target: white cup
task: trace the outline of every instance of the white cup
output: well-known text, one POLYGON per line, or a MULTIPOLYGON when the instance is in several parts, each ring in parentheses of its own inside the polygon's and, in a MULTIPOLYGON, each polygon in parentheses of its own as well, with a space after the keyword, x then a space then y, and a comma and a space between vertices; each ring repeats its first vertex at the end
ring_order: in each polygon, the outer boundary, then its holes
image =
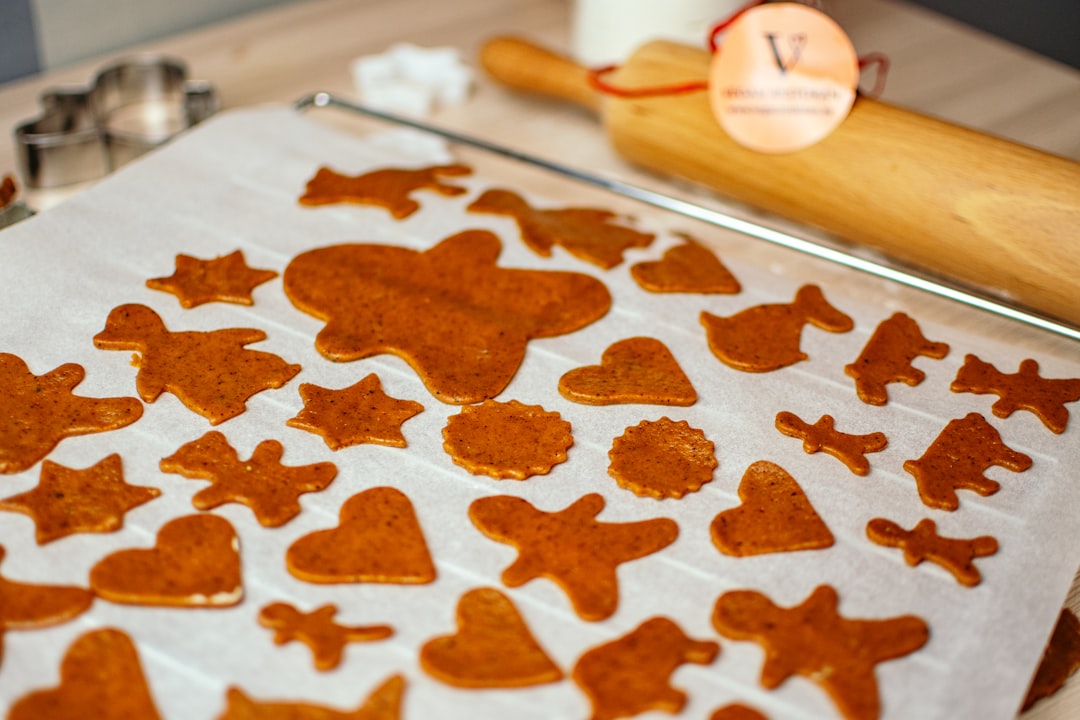
POLYGON ((650 40, 659 39, 673 40, 703 48, 707 47, 709 30, 717 23, 725 19, 745 4, 747 0, 575 0, 572 19, 572 51, 577 61, 586 66, 596 66, 620 63, 636 49, 650 40))

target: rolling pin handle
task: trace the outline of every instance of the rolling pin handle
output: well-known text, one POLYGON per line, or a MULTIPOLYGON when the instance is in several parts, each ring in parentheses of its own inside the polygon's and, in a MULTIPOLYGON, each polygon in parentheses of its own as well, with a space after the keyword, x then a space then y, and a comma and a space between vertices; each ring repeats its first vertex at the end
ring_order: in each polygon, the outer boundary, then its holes
POLYGON ((517 37, 496 37, 486 42, 480 52, 480 63, 489 75, 501 83, 517 90, 538 94, 570 102, 594 113, 600 112, 601 97, 589 83, 589 70, 569 58, 517 37))

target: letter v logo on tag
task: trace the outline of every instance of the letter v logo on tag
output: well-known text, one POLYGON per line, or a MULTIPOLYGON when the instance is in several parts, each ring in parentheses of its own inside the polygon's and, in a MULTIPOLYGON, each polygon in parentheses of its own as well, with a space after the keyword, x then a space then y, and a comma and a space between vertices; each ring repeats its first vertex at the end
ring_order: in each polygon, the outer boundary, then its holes
POLYGON ((781 74, 785 74, 797 65, 807 41, 807 33, 793 33, 787 35, 787 42, 788 56, 786 61, 782 56, 777 39, 778 33, 769 32, 764 34, 770 46, 776 64, 781 74))

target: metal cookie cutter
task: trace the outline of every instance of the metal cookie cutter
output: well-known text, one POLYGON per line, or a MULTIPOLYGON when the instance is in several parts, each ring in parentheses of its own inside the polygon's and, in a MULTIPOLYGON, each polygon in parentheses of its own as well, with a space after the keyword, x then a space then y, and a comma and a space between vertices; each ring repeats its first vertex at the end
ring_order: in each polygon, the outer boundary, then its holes
POLYGON ((186 67, 178 60, 157 56, 137 56, 123 59, 100 70, 89 88, 57 88, 42 95, 43 115, 16 127, 15 133, 19 163, 25 183, 30 188, 51 188, 100 178, 168 140, 181 131, 207 118, 217 110, 216 92, 208 82, 186 80, 186 67))

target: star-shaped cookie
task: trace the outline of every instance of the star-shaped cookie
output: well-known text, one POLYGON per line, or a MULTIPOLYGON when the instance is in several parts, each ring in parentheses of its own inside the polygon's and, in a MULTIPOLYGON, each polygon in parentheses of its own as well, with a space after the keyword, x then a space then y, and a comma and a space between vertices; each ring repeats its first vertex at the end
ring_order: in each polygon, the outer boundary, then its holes
POLYGON ((515 546, 519 552, 518 559, 502 573, 502 580, 508 587, 518 587, 538 577, 546 577, 554 581, 567 593, 578 615, 588 621, 604 620, 616 611, 619 595, 616 571, 620 564, 654 553, 671 544, 678 535, 678 527, 674 520, 663 518, 621 523, 602 522, 595 519, 606 503, 601 495, 591 492, 560 512, 540 511, 523 499, 510 496, 487 497, 476 500, 470 505, 469 516, 475 526, 491 539, 515 546))
POLYGON ((35 376, 19 356, 0 352, 0 414, 5 420, 0 426, 0 473, 15 473, 27 469, 43 458, 65 437, 114 430, 133 423, 142 416, 143 406, 136 398, 91 398, 76 396, 72 391, 86 377, 82 366, 72 363, 62 365, 41 376, 35 376))
POLYGON ((338 469, 332 463, 324 462, 303 466, 286 466, 281 463, 284 449, 280 442, 266 439, 258 444, 249 460, 243 461, 221 432, 211 431, 200 438, 184 445, 172 455, 160 461, 159 466, 163 472, 176 473, 188 478, 211 481, 212 485, 198 492, 192 499, 193 506, 201 510, 208 510, 229 502, 241 503, 251 509, 262 526, 279 527, 300 513, 299 495, 325 489, 335 478, 338 469))
POLYGON ((146 287, 170 293, 177 297, 182 307, 191 308, 214 301, 253 306, 252 290, 259 285, 277 277, 278 273, 270 270, 255 269, 248 266, 241 250, 237 250, 229 254, 206 260, 183 254, 176 255, 174 275, 166 277, 147 279, 146 287))
POLYGON ((846 720, 876 720, 880 714, 881 705, 874 669, 878 663, 906 656, 922 647, 930 636, 926 622, 913 615, 871 620, 845 618, 838 613, 838 593, 831 586, 821 585, 802 604, 791 608, 777 607, 768 597, 756 591, 740 590, 725 593, 716 601, 712 624, 721 635, 733 640, 752 640, 764 647, 765 659, 760 680, 765 689, 774 689, 796 673, 820 685, 831 697, 846 720))
POLYGON ((123 478, 122 461, 118 454, 112 454, 87 469, 73 469, 46 460, 42 466, 38 485, 32 490, 0 500, 0 509, 24 513, 32 518, 35 524, 37 544, 43 545, 72 534, 94 532, 99 533, 112 532, 122 527, 124 513, 161 495, 159 488, 129 485, 123 478))
POLYGON ((334 451, 363 443, 370 443, 394 447, 406 447, 407 442, 400 428, 405 421, 423 411, 424 407, 419 402, 395 399, 384 392, 378 375, 372 373, 350 387, 338 390, 328 389, 309 383, 300 384, 299 391, 305 407, 296 416, 286 421, 286 425, 321 435, 329 448, 334 451))
POLYGON ((517 372, 530 339, 561 335, 578 330, 605 315, 612 299, 604 283, 580 273, 500 268, 495 264, 502 247, 497 235, 483 230, 467 230, 445 239, 425 252, 392 246, 355 244, 321 248, 302 253, 290 262, 284 273, 284 291, 296 307, 326 322, 314 345, 323 356, 336 361, 351 361, 383 353, 395 354, 412 366, 434 397, 451 404, 470 404, 499 395, 517 372))

